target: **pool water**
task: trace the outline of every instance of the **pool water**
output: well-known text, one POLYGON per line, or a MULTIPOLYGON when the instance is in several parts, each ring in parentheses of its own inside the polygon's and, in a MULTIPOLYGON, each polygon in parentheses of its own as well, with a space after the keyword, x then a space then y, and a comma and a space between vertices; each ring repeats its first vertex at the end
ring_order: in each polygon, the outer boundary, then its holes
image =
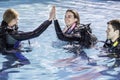
MULTIPOLYGON (((86 54, 91 58, 90 61, 82 56, 75 58, 73 58, 74 54, 65 49, 63 49, 63 44, 67 44, 57 39, 54 27, 54 25, 53 24, 48 27, 49 28, 38 37, 34 39, 31 39, 32 52, 26 53, 22 53, 30 60, 31 64, 22 66, 22 67, 13 68, 8 65, 13 65, 17 63, 12 57, 4 56, 5 55, 0 55, 0 69, 2 70, 0 73, 0 80, 120 80, 119 73, 120 75, 120 67, 110 68, 108 67, 110 67, 117 64, 119 65, 119 60, 111 59, 103 57, 98 57, 99 53, 100 54, 105 52, 102 52, 100 47, 102 47, 103 43, 98 43, 94 48, 90 49, 85 49, 86 54), (10 68, 5 70, 2 69, 6 67, 10 68)), ((78 11, 80 15, 80 22, 85 24, 90 23, 94 34, 96 35, 99 40, 103 40, 103 42, 106 38, 106 32, 107 24, 106 24, 109 20, 116 19, 120 19, 120 1, 118 0, 0 0, 0 21, 2 21, 2 16, 5 10, 9 8, 13 8, 17 10, 19 12, 20 16, 19 25, 19 29, 23 31, 31 31, 38 27, 42 22, 48 19, 49 13, 50 10, 52 5, 56 5, 57 13, 57 18, 59 21, 61 28, 64 28, 65 23, 64 22, 64 15, 66 10, 69 9, 74 9, 78 11)))

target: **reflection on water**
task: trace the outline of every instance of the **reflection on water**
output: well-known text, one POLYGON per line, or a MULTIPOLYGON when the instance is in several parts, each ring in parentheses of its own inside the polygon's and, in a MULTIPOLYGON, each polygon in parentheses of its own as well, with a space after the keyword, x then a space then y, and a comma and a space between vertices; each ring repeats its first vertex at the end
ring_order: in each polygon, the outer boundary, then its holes
MULTIPOLYGON (((1 60, 0 61, 0 80, 52 80, 119 80, 120 68, 119 69, 120 60, 118 59, 111 58, 105 57, 100 57, 97 55, 106 53, 100 50, 102 49, 100 47, 104 44, 100 43, 99 42, 96 46, 91 49, 85 49, 83 54, 80 54, 80 57, 76 56, 70 51, 66 49, 66 43, 58 41, 56 35, 53 24, 39 37, 31 40, 31 46, 33 47, 33 51, 29 53, 25 53, 24 55, 30 60, 31 64, 22 66, 19 69, 15 58, 12 58, 12 56, 6 56, 0 55, 1 60)), ((64 15, 66 10, 72 8, 70 9, 75 9, 79 12, 81 20, 81 23, 91 23, 91 28, 93 29, 93 33, 99 38, 97 39, 104 41, 106 38, 106 34, 105 29, 106 31, 107 26, 106 24, 109 20, 118 18, 119 20, 120 12, 120 3, 119 1, 111 0, 23 0, 25 1, 19 0, 12 0, 6 1, 8 0, 2 1, 4 0, 0 1, 0 20, 2 20, 2 15, 4 11, 8 8, 15 8, 20 14, 19 30, 23 30, 30 31, 34 29, 41 24, 44 20, 48 19, 48 14, 51 7, 51 5, 56 5, 57 13, 57 19, 59 19, 60 24, 61 28, 64 28, 64 15)))

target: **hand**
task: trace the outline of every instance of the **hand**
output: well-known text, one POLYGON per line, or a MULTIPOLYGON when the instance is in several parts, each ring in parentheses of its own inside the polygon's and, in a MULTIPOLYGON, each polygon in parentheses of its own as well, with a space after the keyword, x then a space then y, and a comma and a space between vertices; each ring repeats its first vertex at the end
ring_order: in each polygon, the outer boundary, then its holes
POLYGON ((54 5, 51 10, 49 15, 49 19, 50 21, 55 19, 56 17, 56 10, 54 5))

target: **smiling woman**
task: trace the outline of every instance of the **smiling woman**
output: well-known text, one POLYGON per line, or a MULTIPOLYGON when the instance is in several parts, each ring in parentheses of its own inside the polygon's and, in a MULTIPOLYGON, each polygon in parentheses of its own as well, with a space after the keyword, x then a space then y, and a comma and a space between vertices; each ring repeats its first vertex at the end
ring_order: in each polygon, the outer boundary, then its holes
POLYGON ((70 42, 70 44, 74 45, 77 43, 78 46, 79 44, 79 48, 90 48, 96 44, 92 44, 95 43, 96 43, 97 39, 95 35, 94 37, 91 33, 93 32, 89 31, 90 28, 89 25, 85 26, 87 25, 80 25, 80 18, 78 12, 75 10, 67 10, 65 14, 65 18, 64 18, 66 26, 63 31, 61 29, 57 19, 55 19, 56 18, 55 14, 56 15, 55 5, 53 8, 53 11, 54 9, 53 13, 55 18, 54 18, 54 24, 56 33, 58 38, 61 40, 70 42), (89 29, 87 28, 89 27, 89 29), (75 41, 75 44, 74 43, 75 41))

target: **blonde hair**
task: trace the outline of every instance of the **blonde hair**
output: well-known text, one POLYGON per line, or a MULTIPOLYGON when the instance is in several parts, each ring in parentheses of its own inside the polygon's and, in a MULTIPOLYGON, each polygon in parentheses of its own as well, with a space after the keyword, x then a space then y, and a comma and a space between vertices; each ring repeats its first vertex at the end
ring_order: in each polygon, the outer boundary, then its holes
POLYGON ((11 20, 16 19, 19 15, 17 11, 11 8, 9 9, 8 9, 4 12, 3 16, 3 20, 7 23, 11 22, 11 20))
POLYGON ((80 17, 77 11, 75 10, 68 9, 66 12, 70 12, 73 13, 75 19, 76 17, 77 19, 77 21, 76 22, 78 27, 80 24, 80 17))

